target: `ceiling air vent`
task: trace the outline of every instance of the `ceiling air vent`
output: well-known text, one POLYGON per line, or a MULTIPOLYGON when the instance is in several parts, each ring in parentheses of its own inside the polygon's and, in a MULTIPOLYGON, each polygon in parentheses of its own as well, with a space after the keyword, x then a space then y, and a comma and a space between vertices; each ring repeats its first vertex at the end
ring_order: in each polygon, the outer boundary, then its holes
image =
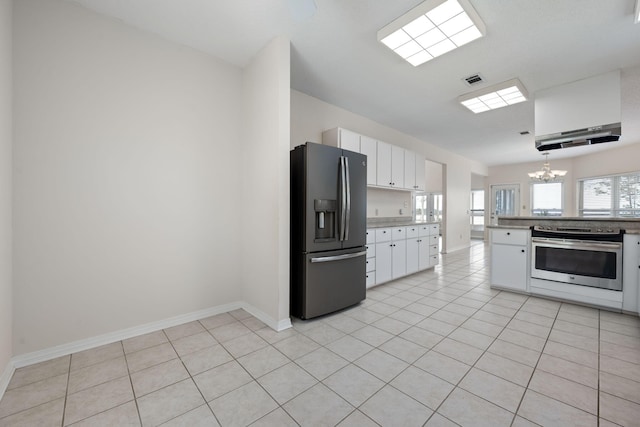
POLYGON ((463 81, 469 86, 475 85, 480 83, 483 82, 483 78, 479 74, 475 74, 470 76, 463 78, 463 81))

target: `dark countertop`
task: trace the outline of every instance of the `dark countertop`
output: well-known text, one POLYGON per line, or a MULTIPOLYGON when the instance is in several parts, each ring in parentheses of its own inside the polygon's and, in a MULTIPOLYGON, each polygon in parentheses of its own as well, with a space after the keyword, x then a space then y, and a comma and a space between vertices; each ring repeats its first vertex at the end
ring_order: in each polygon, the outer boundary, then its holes
POLYGON ((498 227, 505 227, 509 228, 522 227, 526 228, 535 225, 552 225, 584 227, 607 227, 623 229, 628 233, 633 233, 640 232, 640 218, 596 218, 574 217, 545 217, 541 216, 531 217, 520 217, 511 216, 507 217, 498 217, 498 227))
POLYGON ((400 226, 425 225, 423 224, 439 224, 439 222, 415 221, 413 219, 405 217, 399 217, 395 218, 389 217, 391 218, 368 218, 366 223, 367 228, 382 228, 400 226))

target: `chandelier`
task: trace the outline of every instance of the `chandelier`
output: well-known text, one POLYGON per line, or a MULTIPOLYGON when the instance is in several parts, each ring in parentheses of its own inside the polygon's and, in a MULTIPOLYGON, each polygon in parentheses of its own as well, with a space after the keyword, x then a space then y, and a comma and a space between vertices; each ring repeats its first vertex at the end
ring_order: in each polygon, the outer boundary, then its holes
POLYGON ((568 172, 564 170, 551 170, 549 164, 548 157, 549 153, 546 152, 542 154, 545 156, 545 161, 542 170, 537 171, 528 173, 531 180, 540 181, 545 183, 557 181, 560 178, 564 177, 568 172))

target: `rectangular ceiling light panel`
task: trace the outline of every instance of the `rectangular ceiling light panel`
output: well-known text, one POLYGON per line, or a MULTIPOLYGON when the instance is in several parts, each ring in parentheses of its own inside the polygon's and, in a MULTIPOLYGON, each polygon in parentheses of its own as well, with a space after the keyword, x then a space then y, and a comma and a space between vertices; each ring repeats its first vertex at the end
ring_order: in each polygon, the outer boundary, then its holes
POLYGON ((485 35, 485 26, 479 16, 467 0, 427 0, 378 31, 378 40, 383 43, 414 66, 419 65, 485 35))
POLYGON ((508 81, 460 96, 458 100, 461 104, 470 110, 475 113, 479 113, 515 104, 526 101, 528 97, 528 93, 522 84, 518 79, 513 79, 508 81))

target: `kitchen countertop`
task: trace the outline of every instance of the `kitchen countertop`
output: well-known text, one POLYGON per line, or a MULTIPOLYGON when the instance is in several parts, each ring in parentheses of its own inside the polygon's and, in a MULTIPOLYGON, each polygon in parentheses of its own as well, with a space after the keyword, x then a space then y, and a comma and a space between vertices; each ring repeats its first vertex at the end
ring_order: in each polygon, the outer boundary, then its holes
POLYGON ((405 217, 391 217, 387 218, 368 218, 366 223, 367 228, 380 228, 400 226, 425 225, 423 224, 439 224, 439 222, 418 221, 414 221, 413 219, 405 217))
POLYGON ((605 227, 618 228, 623 230, 627 233, 633 234, 640 233, 640 218, 595 218, 573 217, 544 217, 540 216, 528 217, 522 217, 511 216, 507 217, 498 217, 498 225, 490 225, 489 228, 515 228, 517 227, 528 228, 534 225, 554 225, 584 227, 605 227))

